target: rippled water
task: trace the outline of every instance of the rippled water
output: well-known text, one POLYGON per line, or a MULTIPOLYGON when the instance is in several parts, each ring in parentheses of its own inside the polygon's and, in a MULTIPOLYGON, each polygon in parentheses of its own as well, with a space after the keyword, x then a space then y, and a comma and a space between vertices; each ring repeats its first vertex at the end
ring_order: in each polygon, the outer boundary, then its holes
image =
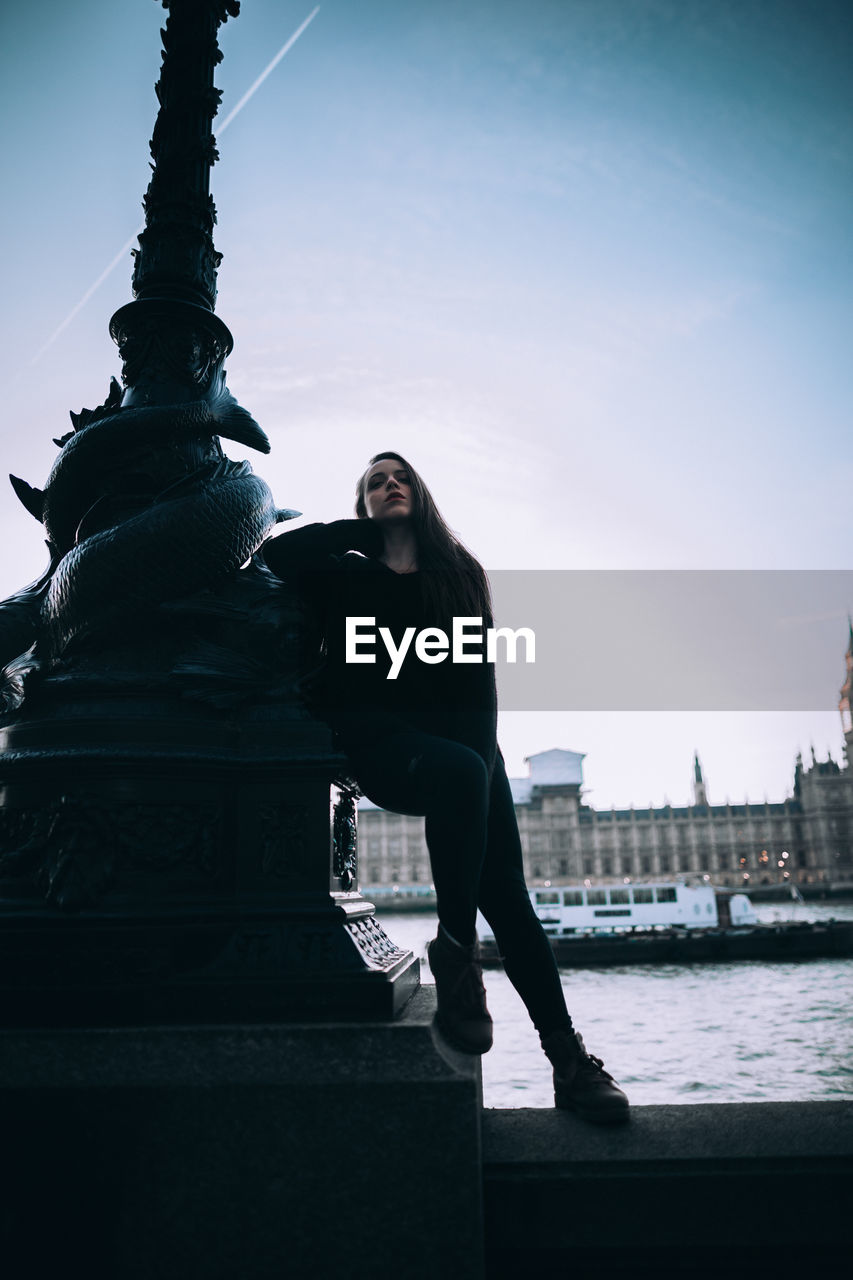
MULTIPOLYGON (((775 963, 748 961, 690 966, 648 965, 592 970, 561 971, 569 1010, 590 1051, 598 1055, 635 1104, 826 1099, 853 1096, 853 959, 775 963)), ((483 1059, 484 1102, 489 1107, 550 1106, 552 1102, 549 1068, 521 1002, 502 970, 486 972, 489 1006, 495 1022, 495 1046, 483 1059)), ((427 943, 436 931, 434 915, 379 915, 392 940, 421 957, 423 981, 432 981, 425 959, 427 943)), ((793 919, 853 918, 853 903, 810 904, 796 908, 793 919)), ((772 904, 757 908, 762 921, 792 918, 790 905, 772 904)))

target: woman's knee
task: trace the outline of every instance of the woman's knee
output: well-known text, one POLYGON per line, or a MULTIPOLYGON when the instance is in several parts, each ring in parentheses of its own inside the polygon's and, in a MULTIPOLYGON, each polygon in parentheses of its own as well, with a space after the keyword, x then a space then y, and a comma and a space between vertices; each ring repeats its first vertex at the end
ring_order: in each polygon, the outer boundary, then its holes
POLYGON ((471 749, 449 740, 439 748, 426 749, 410 762, 410 773, 415 782, 428 787, 435 798, 451 804, 461 795, 475 795, 482 798, 484 803, 488 794, 489 778, 487 766, 481 756, 471 749))

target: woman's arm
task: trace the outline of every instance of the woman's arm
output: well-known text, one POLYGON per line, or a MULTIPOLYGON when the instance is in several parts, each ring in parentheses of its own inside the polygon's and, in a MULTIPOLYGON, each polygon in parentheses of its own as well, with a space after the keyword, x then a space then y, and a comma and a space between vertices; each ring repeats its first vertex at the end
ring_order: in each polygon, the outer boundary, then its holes
POLYGON ((354 550, 371 557, 379 556, 384 548, 384 537, 378 525, 370 519, 347 519, 324 524, 315 523, 268 540, 261 548, 259 555, 276 576, 286 577, 296 573, 333 567, 332 560, 354 550))

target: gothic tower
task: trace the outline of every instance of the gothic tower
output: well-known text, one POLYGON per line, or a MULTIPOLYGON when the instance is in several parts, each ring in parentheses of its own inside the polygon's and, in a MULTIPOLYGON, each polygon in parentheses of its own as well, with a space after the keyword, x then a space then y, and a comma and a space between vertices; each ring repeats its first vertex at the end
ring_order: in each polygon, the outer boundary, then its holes
POLYGON ((851 703, 853 696, 853 622, 848 615, 848 645, 845 657, 846 665, 846 677, 840 693, 839 709, 841 717, 845 744, 845 752, 849 768, 853 763, 853 717, 851 703))

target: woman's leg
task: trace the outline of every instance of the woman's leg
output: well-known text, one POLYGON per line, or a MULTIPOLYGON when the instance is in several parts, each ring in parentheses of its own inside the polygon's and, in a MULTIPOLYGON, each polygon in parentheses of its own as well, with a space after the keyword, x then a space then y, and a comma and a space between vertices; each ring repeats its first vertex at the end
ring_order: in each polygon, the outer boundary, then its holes
POLYGON ((464 946, 474 941, 479 879, 485 852, 490 783, 485 763, 476 752, 453 741, 414 730, 393 735, 350 756, 354 775, 363 792, 375 803, 392 811, 425 816, 425 831, 436 892, 439 921, 451 938, 464 946))
POLYGON ((428 949, 429 964, 435 978, 437 1002, 436 1023, 445 1038, 463 1052, 482 1054, 492 1045, 492 1020, 487 1010, 475 934, 478 886, 485 847, 489 788, 486 764, 474 751, 449 740, 420 732, 398 733, 368 749, 349 754, 355 776, 364 793, 382 807, 406 813, 423 814, 437 900, 440 929, 428 949))
POLYGON ((552 948, 531 904, 524 877, 522 852, 512 796, 503 760, 499 753, 492 777, 487 829, 486 851, 480 880, 479 907, 494 932, 506 973, 521 997, 540 1036, 545 1036, 561 1028, 572 1028, 552 948))
POLYGON ((532 907, 523 874, 523 860, 512 797, 503 762, 499 754, 492 779, 486 850, 480 888, 480 908, 494 930, 507 974, 526 1005, 554 1071, 555 1105, 573 1111, 593 1123, 610 1124, 625 1122, 629 1115, 628 1099, 605 1069, 601 1060, 588 1054, 579 1034, 574 1031, 567 1009, 552 948, 532 907))

